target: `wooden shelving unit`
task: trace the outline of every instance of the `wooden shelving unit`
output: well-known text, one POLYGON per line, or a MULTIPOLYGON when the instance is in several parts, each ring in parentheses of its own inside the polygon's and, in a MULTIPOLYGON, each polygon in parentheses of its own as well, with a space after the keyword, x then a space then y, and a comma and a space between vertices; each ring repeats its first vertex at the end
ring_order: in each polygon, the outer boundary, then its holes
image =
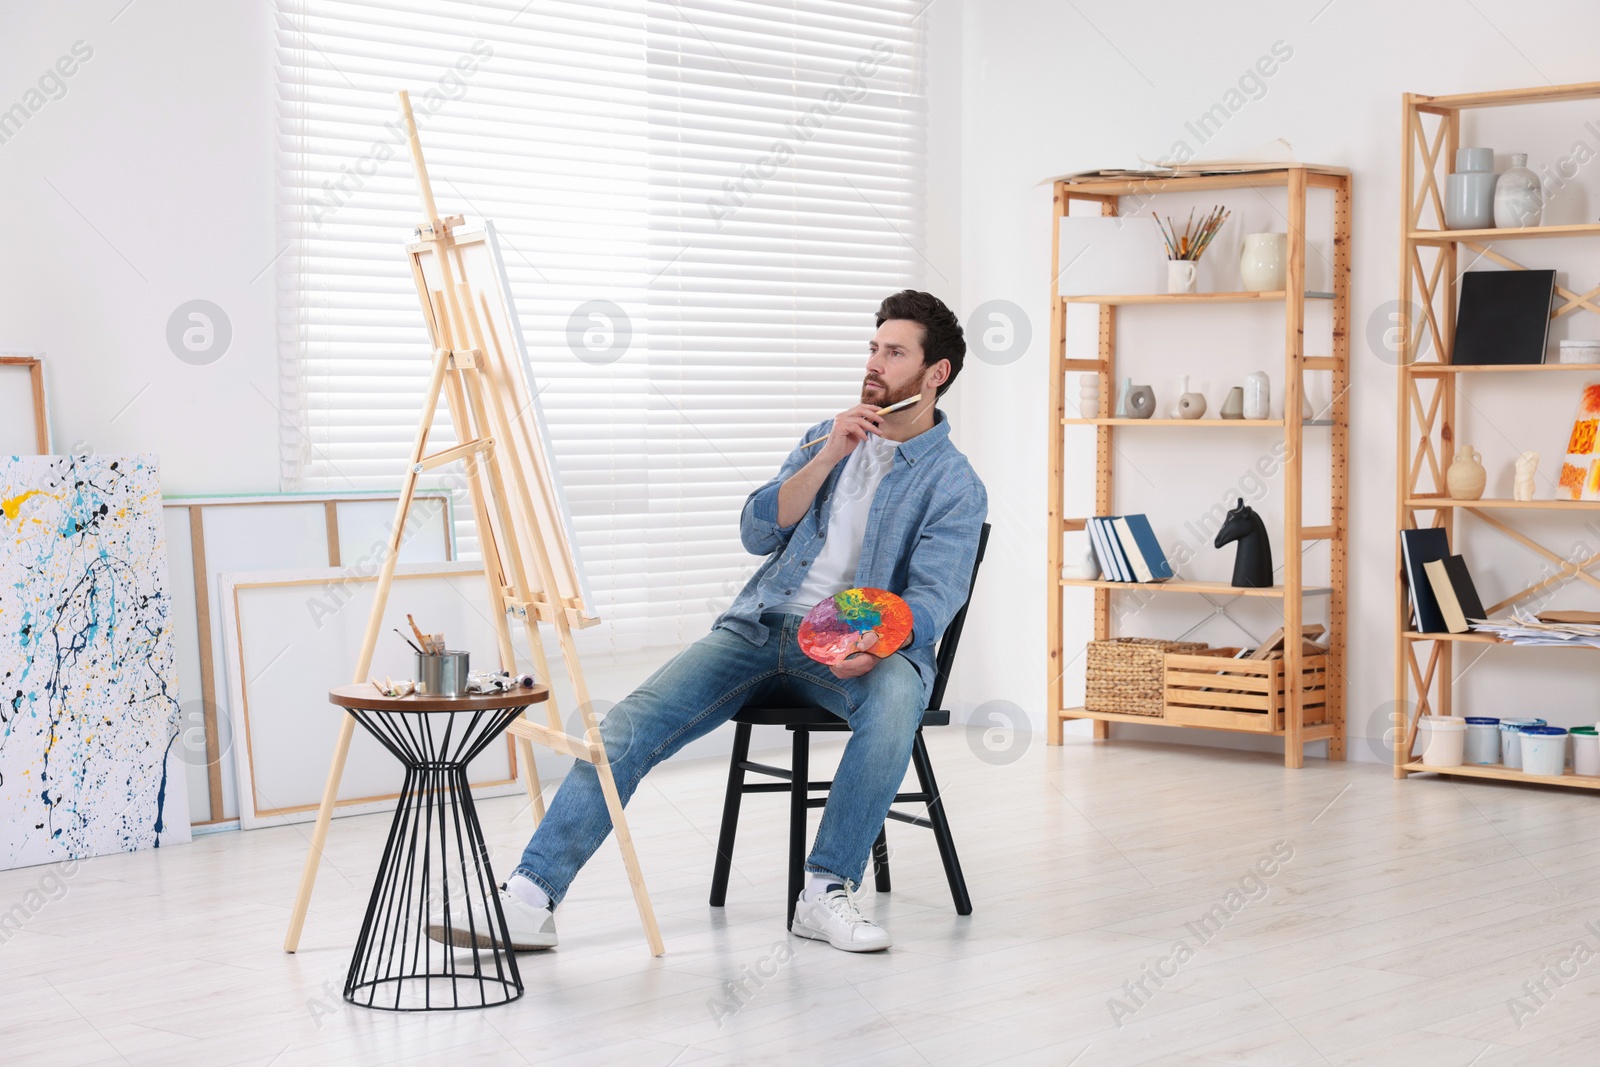
MULTIPOLYGON (((1049 458, 1048 665, 1049 743, 1060 744, 1066 719, 1093 719, 1096 738, 1108 738, 1110 723, 1199 727, 1284 737, 1286 767, 1302 766, 1304 744, 1326 740, 1331 759, 1344 758, 1344 678, 1347 532, 1348 345, 1351 185, 1348 170, 1326 166, 1296 165, 1249 173, 1055 183, 1052 228, 1050 401, 1054 425, 1096 427, 1096 483, 1093 515, 1113 514, 1113 460, 1116 435, 1151 428, 1163 433, 1255 429, 1283 436, 1286 447, 1283 471, 1285 523, 1274 555, 1283 562, 1281 585, 1266 589, 1237 589, 1226 583, 1177 580, 1155 585, 1062 579, 1063 533, 1084 530, 1087 517, 1068 516, 1064 510, 1065 441, 1061 431, 1052 432, 1049 458), (1323 722, 1306 723, 1299 686, 1286 686, 1281 716, 1185 715, 1183 721, 1064 707, 1063 592, 1071 587, 1093 589, 1095 639, 1112 637, 1112 597, 1126 592, 1261 598, 1281 604, 1286 633, 1299 633, 1306 596, 1328 596, 1328 646, 1323 722), (1115 216, 1125 195, 1141 205, 1160 193, 1284 189, 1287 201, 1288 269, 1285 291, 1061 296, 1060 223, 1077 201, 1096 206, 1102 216, 1115 216), (1117 325, 1124 308, 1195 307, 1252 303, 1280 309, 1284 322, 1283 418, 1260 420, 1112 418, 1117 376, 1117 325), (1301 522, 1303 432, 1326 426, 1331 443, 1331 523, 1315 527, 1301 522), (1332 292, 1308 292, 1305 287, 1307 198, 1309 189, 1328 189, 1332 200, 1332 292), (1066 312, 1068 306, 1098 305, 1098 346, 1095 358, 1067 358, 1066 312), (1100 378, 1100 408, 1094 417, 1067 417, 1068 374, 1095 372, 1100 378), (1306 355, 1304 336, 1307 301, 1329 301, 1332 321, 1328 355, 1306 355), (1332 372, 1332 404, 1325 418, 1309 419, 1301 416, 1306 371, 1332 372), (1330 541, 1330 584, 1310 588, 1302 584, 1302 546, 1313 540, 1330 541)), ((1299 641, 1286 642, 1284 673, 1299 679, 1305 657, 1299 641)))
MULTIPOLYGON (((1489 245, 1510 241, 1600 237, 1600 223, 1565 224, 1511 229, 1444 230, 1442 191, 1459 145, 1463 110, 1600 98, 1600 82, 1448 96, 1403 96, 1402 194, 1397 427, 1397 531, 1426 525, 1443 527, 1454 544, 1456 514, 1465 514, 1552 561, 1556 573, 1485 609, 1492 615, 1556 583, 1580 576, 1592 561, 1576 566, 1493 514, 1500 511, 1539 513, 1600 510, 1600 501, 1478 499, 1449 499, 1443 476, 1453 456, 1462 374, 1596 373, 1600 364, 1456 366, 1451 363, 1457 304, 1458 251, 1462 249, 1512 270, 1527 267, 1489 245)), ((1393 757, 1396 778, 1422 773, 1600 789, 1600 778, 1567 774, 1557 777, 1536 776, 1501 766, 1427 767, 1410 757, 1421 714, 1452 714, 1455 645, 1489 645, 1523 648, 1485 633, 1415 633, 1402 579, 1403 559, 1397 532, 1395 615, 1395 707, 1409 710, 1395 723, 1393 757)), ((1593 302, 1600 288, 1581 294, 1556 286, 1564 303, 1552 312, 1552 319, 1582 311, 1598 312, 1593 302)))

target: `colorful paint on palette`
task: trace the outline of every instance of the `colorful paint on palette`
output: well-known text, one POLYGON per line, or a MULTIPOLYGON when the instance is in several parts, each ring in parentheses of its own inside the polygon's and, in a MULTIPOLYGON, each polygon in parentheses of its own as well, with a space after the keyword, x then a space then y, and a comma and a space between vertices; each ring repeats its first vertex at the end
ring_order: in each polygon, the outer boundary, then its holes
POLYGON ((843 591, 818 603, 805 617, 797 635, 800 647, 810 658, 829 665, 837 664, 859 650, 861 637, 870 632, 877 634, 877 641, 868 651, 881 658, 891 655, 905 643, 912 629, 911 610, 903 599, 889 591, 873 588, 856 588, 843 591))
POLYGON ((159 482, 153 456, 0 457, 0 808, 7 816, 0 830, 0 869, 187 841, 189 832, 183 773, 172 752, 180 728, 159 482))

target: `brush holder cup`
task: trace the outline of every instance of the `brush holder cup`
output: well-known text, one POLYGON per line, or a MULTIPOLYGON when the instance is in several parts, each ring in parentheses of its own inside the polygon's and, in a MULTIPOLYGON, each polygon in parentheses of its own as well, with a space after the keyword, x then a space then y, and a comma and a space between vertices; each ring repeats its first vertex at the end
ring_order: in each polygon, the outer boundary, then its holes
POLYGON ((459 697, 468 695, 469 653, 465 651, 447 651, 437 654, 416 654, 418 679, 421 691, 431 696, 446 697, 459 697))

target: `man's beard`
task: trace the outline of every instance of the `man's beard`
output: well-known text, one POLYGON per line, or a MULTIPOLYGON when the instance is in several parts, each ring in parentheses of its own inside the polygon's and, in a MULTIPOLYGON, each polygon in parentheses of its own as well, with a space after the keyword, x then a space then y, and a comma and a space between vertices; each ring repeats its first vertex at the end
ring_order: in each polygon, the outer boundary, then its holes
POLYGON ((879 389, 870 389, 864 380, 860 402, 864 404, 870 404, 880 408, 894 404, 918 394, 921 390, 918 383, 912 382, 893 390, 888 389, 887 383, 878 382, 879 389))

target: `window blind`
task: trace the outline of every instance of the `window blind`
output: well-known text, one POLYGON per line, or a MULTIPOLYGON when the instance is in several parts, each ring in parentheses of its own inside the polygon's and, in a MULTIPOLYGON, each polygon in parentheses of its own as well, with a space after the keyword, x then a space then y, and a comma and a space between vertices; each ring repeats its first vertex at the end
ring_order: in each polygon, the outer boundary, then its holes
MULTIPOLYGON (((283 483, 292 489, 392 489, 400 479, 425 390, 429 349, 402 247, 421 215, 392 94, 409 88, 441 211, 495 220, 584 563, 604 624, 579 636, 590 649, 676 646, 700 636, 760 563, 740 547, 736 523, 744 496, 772 475, 804 428, 856 401, 876 303, 921 279, 922 103, 915 81, 916 5, 732 0, 625 0, 613 3, 278 0, 281 423, 283 483)), ((460 502, 463 551, 472 551, 469 509, 460 502)), ((439 421, 432 440, 449 443, 447 419, 439 421)))

